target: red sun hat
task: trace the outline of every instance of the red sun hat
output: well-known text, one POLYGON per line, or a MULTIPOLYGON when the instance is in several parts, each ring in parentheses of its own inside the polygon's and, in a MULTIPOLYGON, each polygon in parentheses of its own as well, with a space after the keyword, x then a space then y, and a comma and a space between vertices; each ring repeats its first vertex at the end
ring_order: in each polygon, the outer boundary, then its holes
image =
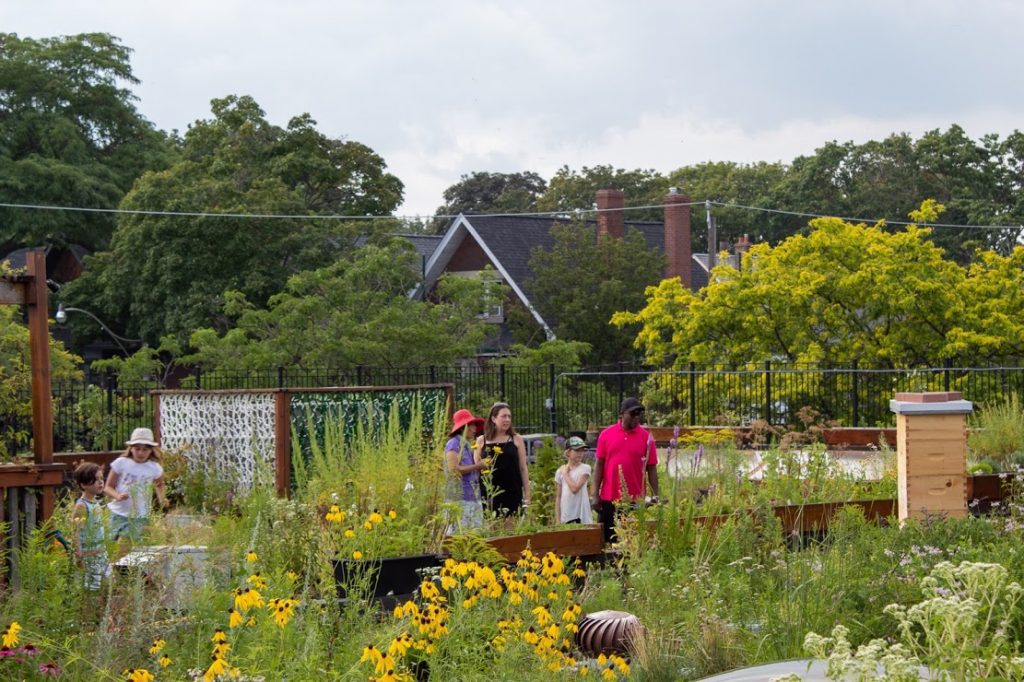
POLYGON ((449 433, 449 437, 454 436, 457 431, 469 424, 475 424, 478 428, 482 427, 485 422, 484 418, 476 417, 467 409, 460 409, 453 414, 453 426, 449 433))

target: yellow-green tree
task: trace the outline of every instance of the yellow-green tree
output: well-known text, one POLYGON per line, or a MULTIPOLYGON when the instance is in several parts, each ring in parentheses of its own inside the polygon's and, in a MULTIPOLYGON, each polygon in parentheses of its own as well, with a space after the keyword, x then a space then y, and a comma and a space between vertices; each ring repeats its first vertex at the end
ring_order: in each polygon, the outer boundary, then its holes
MULTIPOLYGON (((697 294, 686 290, 676 278, 647 289, 647 305, 638 312, 618 312, 613 318, 614 324, 641 324, 636 344, 651 365, 680 368, 690 362, 740 364, 766 360, 848 366, 855 361, 879 366, 902 367, 936 363, 951 356, 970 357, 980 349, 1009 351, 1024 338, 1019 329, 1011 331, 1014 306, 1020 310, 1023 255, 1016 253, 1008 259, 987 253, 969 273, 952 261, 930 239, 930 229, 912 226, 892 232, 883 225, 854 225, 832 217, 811 221, 809 234, 790 237, 775 247, 764 244, 751 248, 738 271, 726 265, 715 268, 709 285, 697 294), (994 310, 1002 314, 1005 328, 984 330, 994 310), (1012 289, 1014 294, 1002 303, 991 302, 993 290, 1012 289)), ((929 201, 911 215, 916 222, 934 221, 943 207, 929 201)))

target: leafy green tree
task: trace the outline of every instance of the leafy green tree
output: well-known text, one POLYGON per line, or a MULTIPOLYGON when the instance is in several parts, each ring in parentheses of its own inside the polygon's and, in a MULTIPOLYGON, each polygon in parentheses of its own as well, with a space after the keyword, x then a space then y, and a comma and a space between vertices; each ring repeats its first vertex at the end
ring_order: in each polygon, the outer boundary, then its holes
MULTIPOLYGON (((138 84, 129 65, 130 50, 109 34, 93 33, 36 40, 0 33, 0 202, 102 208, 115 208, 137 177, 147 170, 164 168, 174 159, 171 141, 140 115, 134 105, 135 97, 127 86, 138 84)), ((116 224, 111 214, 0 208, 0 222, 5 226, 0 250, 26 246, 79 244, 91 249, 106 247, 116 224)))
POLYGON ((625 214, 626 220, 663 220, 661 202, 669 187, 667 179, 656 171, 648 169, 638 169, 630 171, 616 169, 609 165, 600 165, 592 167, 584 167, 579 171, 571 170, 567 165, 560 168, 549 182, 546 190, 535 202, 538 211, 562 211, 569 213, 576 209, 590 209, 595 201, 596 192, 601 189, 620 189, 624 191, 627 206, 654 206, 655 208, 638 211, 629 211, 625 214))
MULTIPOLYGON (((787 167, 779 163, 738 164, 731 162, 708 162, 680 168, 668 175, 669 185, 678 187, 693 201, 709 200, 745 206, 770 206, 769 198, 772 191, 785 176, 787 167)), ((715 217, 718 240, 733 244, 745 233, 755 243, 769 241, 773 231, 773 214, 736 208, 726 208, 715 206, 712 211, 715 217)), ((698 252, 707 250, 707 228, 706 213, 699 205, 692 208, 692 229, 693 251, 698 252)))
MULTIPOLYGON (((614 324, 643 326, 635 341, 652 365, 679 368, 689 362, 743 364, 768 360, 820 363, 829 366, 849 366, 854 362, 899 367, 936 363, 949 356, 948 342, 962 317, 965 272, 929 240, 929 230, 912 226, 897 232, 887 232, 882 225, 854 225, 835 218, 812 220, 809 234, 790 237, 774 248, 766 244, 753 246, 740 271, 724 265, 714 269, 711 283, 697 294, 684 289, 676 280, 665 280, 647 291, 647 305, 637 313, 620 312, 613 319, 614 324)), ((913 218, 924 223, 936 220, 939 207, 929 201, 913 218)))
POLYGON ((225 310, 235 323, 224 335, 209 327, 196 330, 190 340, 197 352, 183 359, 209 369, 256 369, 324 366, 343 368, 364 365, 399 367, 450 363, 461 357, 472 356, 487 334, 487 326, 480 317, 485 283, 471 278, 443 277, 438 284, 438 301, 433 303, 410 299, 407 294, 419 281, 417 256, 408 243, 398 240, 386 244, 361 246, 354 255, 320 269, 298 273, 288 280, 286 290, 271 297, 266 308, 252 303, 240 291, 227 293, 225 310))
MULTIPOLYGON (((474 172, 468 175, 462 175, 459 182, 447 188, 443 195, 445 204, 437 209, 436 215, 473 214, 499 212, 521 213, 535 210, 535 202, 547 187, 546 182, 536 172, 506 173, 474 172)), ((442 232, 451 220, 450 218, 437 218, 434 222, 436 232, 442 232)))
POLYGON ((385 171, 384 161, 366 146, 356 142, 331 139, 318 132, 308 114, 293 118, 286 129, 270 124, 253 98, 230 96, 212 101, 213 119, 196 122, 184 136, 181 160, 165 171, 146 173, 125 198, 122 208, 152 211, 270 214, 297 216, 292 218, 236 218, 216 216, 123 215, 109 251, 90 259, 86 275, 67 287, 66 300, 99 311, 106 320, 119 320, 129 336, 140 337, 153 344, 166 333, 185 341, 194 329, 211 325, 225 330, 227 321, 222 315, 225 291, 234 290, 259 307, 282 288, 290 275, 326 265, 352 249, 362 234, 381 230, 380 225, 315 219, 319 215, 387 214, 402 200, 402 182, 385 171))
POLYGON ((589 344, 589 350, 582 355, 587 365, 611 364, 631 359, 635 354, 631 344, 636 330, 613 326, 608 322, 617 310, 639 310, 644 305, 644 288, 660 281, 664 266, 664 256, 657 250, 648 247, 642 235, 636 230, 628 229, 624 239, 603 238, 595 239, 593 228, 578 223, 552 226, 555 244, 549 252, 538 246, 532 251, 530 265, 535 275, 525 285, 530 299, 544 318, 552 324, 557 338, 589 344))
MULTIPOLYGON (((1019 199, 1021 146, 1019 132, 1002 142, 993 134, 974 142, 959 126, 953 125, 947 131, 931 130, 916 141, 907 134, 892 135, 884 140, 861 144, 828 142, 812 155, 795 158, 782 181, 769 193, 768 206, 780 209, 869 219, 890 218, 907 214, 926 198, 932 197, 946 207, 943 222, 953 224, 996 225, 1024 223, 1024 213, 1019 199)), ((1008 254, 1021 230, 984 230, 937 228, 930 238, 960 263, 969 261, 977 248, 996 248, 1008 254)), ((774 243, 806 228, 802 220, 795 216, 778 216, 770 218, 767 240, 774 243)))

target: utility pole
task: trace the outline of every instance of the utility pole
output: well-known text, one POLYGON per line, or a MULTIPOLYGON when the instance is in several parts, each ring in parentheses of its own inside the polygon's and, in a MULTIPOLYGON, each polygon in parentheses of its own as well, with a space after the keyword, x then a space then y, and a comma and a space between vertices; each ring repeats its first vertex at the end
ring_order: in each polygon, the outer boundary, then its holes
POLYGON ((705 202, 707 221, 708 260, 708 267, 709 273, 715 267, 717 256, 717 234, 716 230, 715 219, 711 211, 712 202, 709 198, 705 202))

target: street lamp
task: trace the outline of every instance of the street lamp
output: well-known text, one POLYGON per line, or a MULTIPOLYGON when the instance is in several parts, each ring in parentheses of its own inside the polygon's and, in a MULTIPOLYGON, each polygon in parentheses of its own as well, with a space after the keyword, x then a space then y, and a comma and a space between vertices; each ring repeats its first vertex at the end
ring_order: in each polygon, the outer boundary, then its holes
POLYGON ((140 345, 144 343, 142 340, 123 337, 115 333, 101 320, 94 314, 87 310, 74 307, 65 307, 63 303, 58 305, 54 318, 58 324, 64 324, 67 320, 67 312, 76 312, 85 314, 94 320, 117 344, 126 357, 129 353, 122 342, 140 345))

